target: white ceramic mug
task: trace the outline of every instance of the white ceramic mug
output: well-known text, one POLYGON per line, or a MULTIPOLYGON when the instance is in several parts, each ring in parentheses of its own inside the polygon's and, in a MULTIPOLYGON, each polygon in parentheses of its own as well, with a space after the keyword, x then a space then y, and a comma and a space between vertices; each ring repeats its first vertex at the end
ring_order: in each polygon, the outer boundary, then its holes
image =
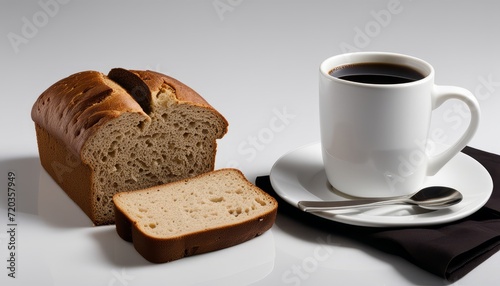
POLYGON ((480 114, 479 104, 474 96, 466 89, 449 86, 439 86, 434 84, 434 68, 425 61, 405 55, 391 53, 369 52, 361 52, 339 55, 326 59, 320 66, 319 92, 321 141, 324 166, 328 180, 333 187, 346 194, 359 197, 385 197, 409 194, 418 191, 427 176, 433 176, 452 158, 463 149, 473 136, 478 126, 480 114), (456 143, 437 155, 429 155, 427 144, 432 111, 451 98, 465 102, 471 113, 471 119, 468 127, 456 143), (343 66, 363 63, 386 63, 406 66, 421 73, 423 78, 411 82, 395 84, 385 84, 363 83, 341 79, 330 75, 331 70, 343 66))

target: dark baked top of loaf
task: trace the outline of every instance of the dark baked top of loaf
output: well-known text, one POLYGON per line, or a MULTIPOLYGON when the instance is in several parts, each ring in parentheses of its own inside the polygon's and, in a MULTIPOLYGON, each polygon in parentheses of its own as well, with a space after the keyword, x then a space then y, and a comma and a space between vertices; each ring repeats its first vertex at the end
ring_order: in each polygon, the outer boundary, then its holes
POLYGON ((151 109, 157 103, 154 95, 164 89, 172 89, 178 102, 188 102, 194 105, 205 107, 218 114, 224 122, 228 122, 196 92, 184 84, 177 80, 157 72, 149 71, 130 71, 122 69, 113 69, 108 76, 96 71, 85 71, 74 74, 57 82, 51 86, 39 96, 32 109, 31 115, 34 122, 65 143, 72 152, 79 156, 85 143, 98 129, 109 121, 125 113, 137 113, 145 117, 145 120, 149 120, 148 114, 150 110, 144 104, 149 104, 151 109), (126 75, 129 73, 137 76, 149 88, 148 99, 142 102, 133 96, 137 90, 137 86, 127 86, 127 82, 130 78, 116 79, 123 82, 118 83, 111 79, 114 70, 126 75))
POLYGON ((55 83, 42 93, 33 106, 31 115, 34 122, 65 143, 74 153, 78 155, 87 138, 91 136, 96 130, 101 125, 125 112, 144 113, 140 106, 124 89, 101 73, 94 71, 85 71, 74 74, 55 83))

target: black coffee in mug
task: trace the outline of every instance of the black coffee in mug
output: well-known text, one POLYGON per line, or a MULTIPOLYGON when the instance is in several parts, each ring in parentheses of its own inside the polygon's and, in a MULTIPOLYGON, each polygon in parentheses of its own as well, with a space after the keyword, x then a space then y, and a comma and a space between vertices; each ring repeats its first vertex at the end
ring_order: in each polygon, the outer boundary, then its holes
POLYGON ((385 63, 360 63, 358 64, 352 64, 340 66, 333 69, 329 72, 330 75, 337 78, 349 81, 372 84, 398 84, 416 81, 424 78, 425 76, 421 73, 413 68, 401 65, 385 63))

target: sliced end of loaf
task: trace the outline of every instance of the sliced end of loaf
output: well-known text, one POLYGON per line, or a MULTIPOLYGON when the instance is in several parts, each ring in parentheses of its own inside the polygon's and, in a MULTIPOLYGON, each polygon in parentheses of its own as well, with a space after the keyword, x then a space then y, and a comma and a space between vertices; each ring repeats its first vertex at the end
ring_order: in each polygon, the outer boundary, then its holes
POLYGON ((122 115, 103 126, 96 135, 90 138, 84 147, 82 154, 83 160, 90 165, 93 171, 94 179, 92 183, 94 191, 93 203, 98 221, 108 223, 114 222, 109 216, 113 208, 111 197, 117 192, 135 190, 171 182, 195 176, 213 170, 215 164, 216 146, 216 139, 220 138, 223 127, 217 119, 210 111, 201 107, 184 104, 172 104, 167 107, 156 107, 150 118, 145 118, 140 114, 131 113, 122 115))
MULTIPOLYGON (((129 74, 144 82, 151 92, 149 101, 150 107, 147 118, 143 113, 126 113, 102 126, 98 133, 89 139, 82 151, 82 156, 94 171, 94 195, 93 202, 97 220, 107 223, 113 223, 113 219, 110 220, 109 213, 113 214, 112 196, 117 192, 141 189, 191 177, 214 170, 217 145, 216 140, 223 137, 227 130, 228 124, 224 117, 207 104, 199 104, 205 101, 193 90, 176 80, 170 85, 171 78, 155 72, 145 71, 133 73, 123 70, 125 74, 129 74), (188 95, 199 100, 181 101, 177 98, 188 95)), ((125 79, 118 82, 132 94, 136 88, 127 84, 125 79)))
POLYGON ((207 173, 196 177, 160 186, 137 191, 118 193, 113 198, 115 205, 115 217, 117 232, 124 240, 133 241, 136 250, 149 261, 158 263, 165 262, 196 254, 217 250, 241 243, 259 235, 268 230, 273 224, 276 216, 277 206, 276 200, 248 181, 240 171, 235 169, 224 169, 207 173))

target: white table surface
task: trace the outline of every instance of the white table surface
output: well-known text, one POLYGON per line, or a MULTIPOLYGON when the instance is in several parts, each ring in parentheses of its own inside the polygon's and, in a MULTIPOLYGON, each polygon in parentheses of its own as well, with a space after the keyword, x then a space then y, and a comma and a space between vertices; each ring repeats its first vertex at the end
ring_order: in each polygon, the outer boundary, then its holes
MULTIPOLYGON (((253 182, 256 176, 268 174, 274 162, 287 151, 319 140, 317 85, 319 64, 324 58, 350 50, 399 52, 423 58, 435 66, 437 84, 462 86, 476 93, 482 109, 482 121, 471 146, 500 154, 500 134, 498 130, 500 99, 500 22, 498 1, 422 1, 400 0, 360 1, 261 1, 239 0, 159 1, 88 1, 66 0, 12 1, 0 0, 0 76, 1 80, 0 145, 0 285, 7 285, 290 285, 447 285, 447 281, 426 272, 406 261, 348 239, 301 225, 280 215, 273 228, 264 235, 236 247, 153 266, 137 254, 130 244, 121 240, 111 226, 95 227, 65 195, 39 165, 34 128, 30 115, 31 106, 41 92, 57 80, 82 70, 96 70, 106 73, 113 67, 156 70, 177 78, 197 91, 230 121, 229 133, 219 142, 216 168, 237 167, 253 182), (17 184, 16 279, 7 276, 8 243, 6 197, 7 171, 15 171, 17 184)), ((452 140, 459 132, 468 116, 451 101, 435 113, 434 128, 448 128, 447 139, 452 140)), ((454 285, 497 285, 500 253, 489 259, 454 285)))

